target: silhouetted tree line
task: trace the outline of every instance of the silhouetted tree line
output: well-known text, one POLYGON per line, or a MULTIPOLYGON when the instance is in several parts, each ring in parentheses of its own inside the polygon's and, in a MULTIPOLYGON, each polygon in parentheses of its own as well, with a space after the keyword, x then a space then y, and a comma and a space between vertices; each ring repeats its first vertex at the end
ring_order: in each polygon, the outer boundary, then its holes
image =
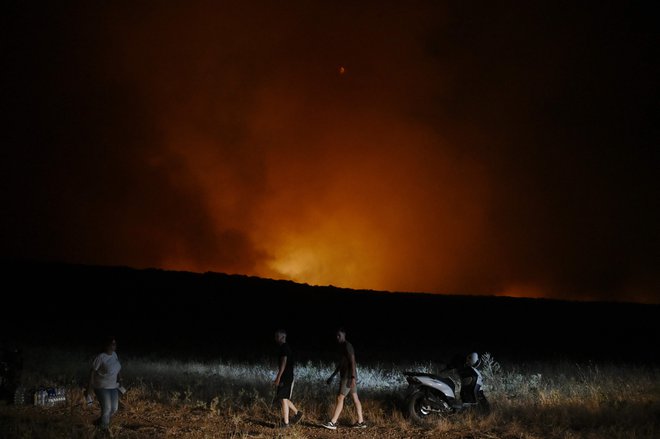
POLYGON ((198 273, 23 261, 8 261, 3 264, 5 283, 2 329, 16 338, 39 343, 86 343, 98 335, 98 329, 93 327, 107 295, 114 297, 115 310, 105 311, 105 321, 123 341, 123 351, 134 349, 136 353, 157 352, 165 344, 171 352, 213 356, 223 354, 247 359, 261 357, 270 351, 272 330, 285 326, 301 357, 319 359, 319 353, 328 352, 328 359, 332 359, 334 330, 339 326, 347 327, 364 360, 390 361, 444 359, 458 351, 490 351, 500 359, 531 360, 551 357, 581 360, 598 359, 631 362, 658 362, 659 306, 628 303, 584 302, 496 297, 394 293, 313 286, 293 282, 217 273, 198 273))

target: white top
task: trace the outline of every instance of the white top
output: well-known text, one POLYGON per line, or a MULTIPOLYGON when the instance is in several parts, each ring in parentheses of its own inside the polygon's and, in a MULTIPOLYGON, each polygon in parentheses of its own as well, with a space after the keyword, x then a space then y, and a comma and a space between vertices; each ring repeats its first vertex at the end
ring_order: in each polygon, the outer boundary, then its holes
POLYGON ((104 352, 98 355, 92 362, 92 369, 95 371, 93 384, 94 388, 105 389, 114 389, 118 387, 117 376, 121 369, 121 365, 117 355, 115 352, 109 355, 104 352))

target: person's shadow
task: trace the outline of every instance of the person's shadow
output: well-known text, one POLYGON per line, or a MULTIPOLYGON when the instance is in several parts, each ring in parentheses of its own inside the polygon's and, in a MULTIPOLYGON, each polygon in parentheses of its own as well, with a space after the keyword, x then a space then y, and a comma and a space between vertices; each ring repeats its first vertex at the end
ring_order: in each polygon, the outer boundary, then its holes
MULTIPOLYGON (((274 429, 280 427, 281 423, 279 420, 274 422, 261 419, 250 418, 248 421, 249 422, 259 426, 274 429)), ((305 427, 310 428, 322 428, 322 426, 318 423, 313 422, 308 420, 302 420, 296 424, 291 425, 291 428, 295 428, 297 426, 305 427)))
POLYGON ((266 420, 250 418, 248 421, 249 422, 256 425, 263 427, 269 428, 273 428, 277 427, 278 423, 267 421, 266 420))

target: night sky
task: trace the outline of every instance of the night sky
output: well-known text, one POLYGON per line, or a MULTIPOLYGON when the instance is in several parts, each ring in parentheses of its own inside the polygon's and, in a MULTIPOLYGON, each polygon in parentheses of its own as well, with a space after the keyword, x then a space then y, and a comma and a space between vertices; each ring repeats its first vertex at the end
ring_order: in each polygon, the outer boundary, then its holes
POLYGON ((237 273, 342 287, 403 291, 660 302, 660 246, 657 16, 639 2, 343 1, 321 2, 110 1, 58 2, 7 1, 1 6, 2 89, 0 257, 81 263, 237 273))

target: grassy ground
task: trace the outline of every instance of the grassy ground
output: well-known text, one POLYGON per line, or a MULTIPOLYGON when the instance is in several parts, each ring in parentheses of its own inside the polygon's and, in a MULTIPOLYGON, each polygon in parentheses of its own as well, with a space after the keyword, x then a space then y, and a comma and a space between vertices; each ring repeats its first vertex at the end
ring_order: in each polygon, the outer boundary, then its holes
MULTIPOLYGON (((331 371, 331 364, 307 363, 298 366, 293 401, 305 414, 301 423, 283 433, 275 428, 279 419, 278 407, 272 405, 274 364, 238 364, 225 361, 203 362, 186 362, 139 358, 121 358, 129 391, 122 397, 118 414, 113 418, 110 435, 119 438, 338 438, 423 438, 427 437, 488 439, 499 438, 660 438, 660 382, 657 368, 599 364, 578 364, 565 362, 525 365, 500 365, 487 355, 482 368, 493 413, 485 419, 465 414, 433 422, 422 427, 411 425, 401 414, 400 397, 406 385, 399 367, 380 364, 360 365, 360 394, 369 428, 365 430, 350 430, 349 425, 356 421, 353 404, 347 403, 339 423, 339 431, 324 430, 317 424, 326 420, 333 406, 335 389, 322 384, 331 371)), ((87 407, 82 400, 81 384, 86 374, 88 359, 80 353, 43 349, 27 358, 23 382, 28 386, 42 385, 49 386, 68 384, 69 397, 66 404, 50 408, 0 405, 0 438, 87 438, 102 437, 92 424, 100 412, 97 404, 87 407)), ((428 363, 405 368, 435 372, 440 365, 428 363)))

